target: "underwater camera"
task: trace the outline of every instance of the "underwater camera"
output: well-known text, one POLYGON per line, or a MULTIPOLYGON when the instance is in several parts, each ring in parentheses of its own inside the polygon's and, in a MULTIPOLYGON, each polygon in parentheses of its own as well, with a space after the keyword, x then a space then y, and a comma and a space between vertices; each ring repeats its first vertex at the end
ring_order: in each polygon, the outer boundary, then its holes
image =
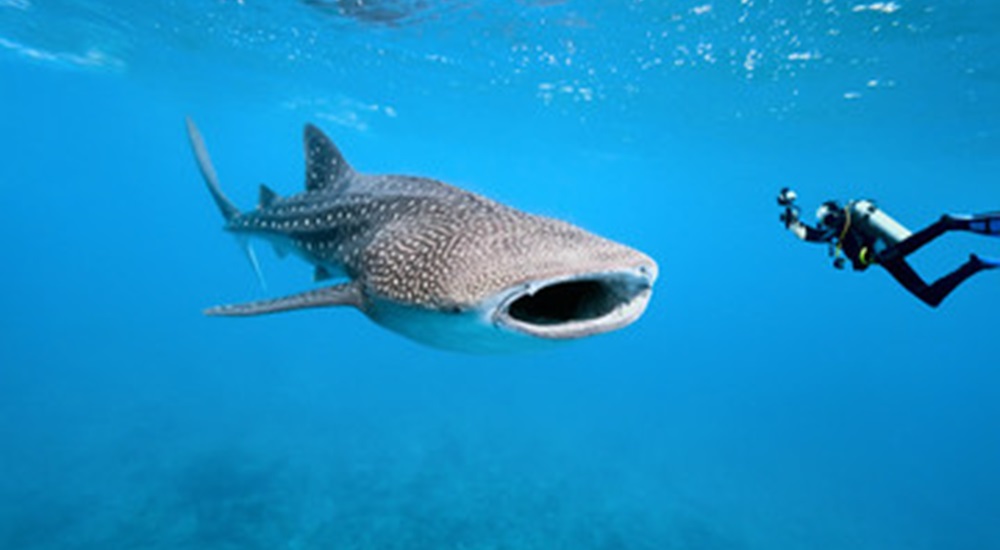
POLYGON ((797 194, 791 189, 787 187, 783 187, 780 191, 777 198, 778 205, 787 207, 792 205, 797 198, 797 194))
POLYGON ((797 194, 788 187, 783 187, 779 193, 777 199, 779 206, 785 207, 785 211, 781 215, 779 219, 787 228, 797 221, 799 213, 798 208, 794 203, 797 198, 797 194))

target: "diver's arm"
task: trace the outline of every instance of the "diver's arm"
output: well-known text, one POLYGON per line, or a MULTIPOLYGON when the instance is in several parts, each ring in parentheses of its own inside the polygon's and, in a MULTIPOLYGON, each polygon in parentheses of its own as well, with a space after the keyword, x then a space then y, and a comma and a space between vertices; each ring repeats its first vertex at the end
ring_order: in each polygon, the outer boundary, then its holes
POLYGON ((807 225, 797 220, 795 223, 791 224, 788 228, 795 236, 807 242, 824 243, 830 242, 832 237, 827 231, 823 231, 807 225))
POLYGON ((822 230, 818 228, 807 225, 800 220, 800 208, 794 203, 797 199, 797 195, 792 189, 785 187, 779 193, 777 199, 778 205, 786 208, 780 218, 788 230, 797 237, 802 240, 807 242, 828 243, 833 240, 833 235, 827 230, 822 230))
POLYGON ((797 206, 791 205, 787 207, 781 219, 785 224, 786 228, 795 236, 806 242, 827 243, 832 240, 832 236, 829 231, 825 231, 808 225, 802 222, 799 217, 799 210, 797 206))

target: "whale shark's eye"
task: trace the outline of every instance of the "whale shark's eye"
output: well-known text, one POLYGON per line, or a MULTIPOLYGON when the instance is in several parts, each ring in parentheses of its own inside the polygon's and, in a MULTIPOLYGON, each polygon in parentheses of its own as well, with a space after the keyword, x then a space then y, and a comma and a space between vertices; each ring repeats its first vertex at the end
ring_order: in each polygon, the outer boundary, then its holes
POLYGON ((508 314, 516 320, 536 325, 551 325, 600 318, 610 313, 617 307, 629 301, 635 293, 616 281, 594 280, 578 280, 561 282, 547 286, 530 295, 524 295, 510 304, 508 314))

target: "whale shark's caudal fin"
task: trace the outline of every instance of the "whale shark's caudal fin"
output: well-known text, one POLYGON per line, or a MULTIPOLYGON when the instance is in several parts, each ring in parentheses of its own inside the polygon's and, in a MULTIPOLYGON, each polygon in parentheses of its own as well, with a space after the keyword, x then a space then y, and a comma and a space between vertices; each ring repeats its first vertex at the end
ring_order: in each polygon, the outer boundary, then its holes
POLYGON ((267 289, 267 284, 255 252, 247 237, 238 237, 237 240, 241 248, 244 252, 251 266, 262 289, 267 289))
MULTIPOLYGON (((213 199, 226 220, 230 221, 240 215, 240 211, 223 192, 219 184, 217 175, 208 154, 202 137, 195 124, 190 118, 186 118, 187 131, 198 166, 213 199)), ((255 252, 246 238, 238 238, 238 241, 253 269, 261 286, 266 289, 266 284, 258 261, 255 252)))
POLYGON ((187 117, 186 122, 188 134, 197 163, 209 190, 221 213, 228 222, 240 214, 239 209, 226 197, 218 183, 218 178, 206 149, 202 136, 191 119, 187 117))

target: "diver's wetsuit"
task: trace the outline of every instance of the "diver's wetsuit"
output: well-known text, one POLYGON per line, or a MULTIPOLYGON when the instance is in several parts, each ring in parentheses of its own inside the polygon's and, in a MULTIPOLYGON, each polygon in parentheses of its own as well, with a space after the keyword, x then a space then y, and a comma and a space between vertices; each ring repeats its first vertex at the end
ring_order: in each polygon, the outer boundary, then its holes
POLYGON ((877 260, 895 279, 912 293, 932 307, 939 305, 954 289, 971 276, 985 269, 996 267, 989 262, 982 260, 974 254, 958 268, 929 285, 922 279, 906 261, 905 257, 948 231, 955 230, 973 231, 972 224, 984 224, 987 229, 995 226, 997 232, 977 231, 982 233, 1000 235, 1000 217, 975 217, 966 219, 945 215, 941 219, 878 255, 877 260))
POLYGON ((964 217, 947 215, 917 233, 911 233, 880 211, 870 201, 852 201, 840 210, 840 215, 832 215, 819 227, 808 226, 799 220, 797 207, 787 203, 784 220, 788 229, 804 241, 829 243, 850 260, 854 269, 860 271, 874 264, 882 266, 905 288, 931 307, 936 307, 961 283, 982 270, 1000 267, 1000 263, 982 259, 974 254, 957 269, 928 285, 905 260, 907 256, 948 231, 960 230, 989 235, 1000 235, 1000 212, 964 217), (878 216, 879 222, 871 223, 878 216))

